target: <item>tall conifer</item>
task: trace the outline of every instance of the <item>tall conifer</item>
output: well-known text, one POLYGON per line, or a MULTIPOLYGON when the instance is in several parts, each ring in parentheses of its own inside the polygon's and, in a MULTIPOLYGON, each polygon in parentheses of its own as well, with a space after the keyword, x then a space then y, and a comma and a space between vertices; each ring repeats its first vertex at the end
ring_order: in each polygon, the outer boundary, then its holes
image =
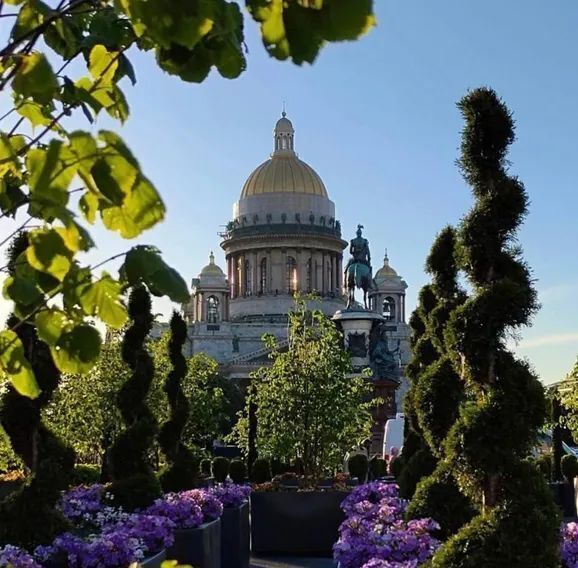
POLYGON ((110 471, 113 482, 111 488, 117 504, 129 510, 145 507, 161 494, 161 488, 150 462, 149 453, 158 430, 156 420, 145 402, 154 377, 154 365, 145 343, 152 329, 153 319, 149 292, 142 286, 136 286, 130 293, 128 308, 131 325, 125 332, 121 350, 122 358, 132 371, 131 376, 121 388, 118 394, 118 406, 126 426, 125 430, 119 434, 110 450, 109 461, 110 471))
POLYGON ((514 141, 514 123, 510 112, 493 90, 481 88, 467 94, 458 105, 465 120, 462 138, 460 166, 466 181, 471 187, 476 202, 460 226, 460 267, 467 276, 473 292, 468 299, 452 313, 446 332, 448 351, 453 354, 454 367, 466 385, 466 395, 460 409, 460 415, 445 441, 445 450, 460 487, 482 503, 481 513, 444 544, 432 560, 432 568, 554 568, 559 566, 558 553, 559 541, 557 512, 544 480, 525 459, 545 418, 545 400, 543 388, 526 363, 515 358, 506 345, 509 331, 527 325, 538 306, 529 269, 521 258, 521 252, 515 241, 516 233, 527 211, 528 198, 522 183, 508 172, 506 157, 509 145, 514 141))
POLYGON ((173 312, 170 324, 171 335, 168 347, 169 355, 172 368, 167 377, 164 387, 170 406, 170 417, 163 425, 159 434, 159 442, 168 462, 168 468, 161 474, 161 484, 166 492, 175 492, 190 488, 198 477, 199 462, 191 450, 184 445, 181 438, 189 417, 190 406, 182 388, 182 381, 185 377, 187 372, 187 363, 182 351, 187 335, 187 326, 184 320, 177 312, 173 312))
MULTIPOLYGON (((44 304, 46 298, 38 296, 36 304, 16 303, 14 313, 9 316, 8 327, 14 329, 24 348, 24 354, 34 372, 41 391, 37 398, 32 399, 18 393, 12 385, 8 385, 0 405, 0 422, 7 435, 14 450, 28 470, 27 480, 21 489, 5 498, 0 504, 0 545, 9 544, 30 547, 39 544, 47 544, 56 536, 68 528, 68 524, 55 506, 60 496, 60 492, 68 486, 74 467, 74 452, 59 439, 46 425, 42 419, 42 411, 49 403, 60 379, 60 373, 54 363, 48 345, 39 339, 35 325, 27 317, 44 304)), ((28 236, 22 231, 12 241, 8 254, 8 278, 16 277, 20 260, 28 246, 28 236)))

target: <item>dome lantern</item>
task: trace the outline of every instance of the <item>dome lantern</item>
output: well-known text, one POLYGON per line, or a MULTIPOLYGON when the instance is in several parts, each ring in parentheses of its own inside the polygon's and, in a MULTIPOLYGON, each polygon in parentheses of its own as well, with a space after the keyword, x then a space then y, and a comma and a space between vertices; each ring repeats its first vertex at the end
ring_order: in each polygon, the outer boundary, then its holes
POLYGON ((294 129, 290 120, 286 116, 286 112, 282 111, 282 118, 277 121, 274 131, 274 150, 273 155, 296 155, 294 149, 294 129))

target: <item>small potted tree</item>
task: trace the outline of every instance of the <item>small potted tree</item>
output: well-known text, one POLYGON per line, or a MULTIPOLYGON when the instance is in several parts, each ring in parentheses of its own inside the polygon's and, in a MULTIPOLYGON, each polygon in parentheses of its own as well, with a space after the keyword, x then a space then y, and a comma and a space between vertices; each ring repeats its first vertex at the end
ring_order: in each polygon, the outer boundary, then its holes
MULTIPOLYGON (((251 524, 252 552, 259 554, 284 554, 330 556, 343 515, 339 505, 347 493, 343 491, 319 491, 316 483, 328 474, 332 474, 341 468, 345 454, 369 437, 372 421, 370 409, 371 387, 363 376, 353 376, 349 354, 342 349, 342 339, 335 325, 320 312, 308 310, 304 300, 297 298, 295 309, 289 315, 289 345, 286 351, 279 348, 274 338, 265 336, 264 341, 271 350, 272 365, 259 370, 253 374, 248 396, 247 411, 235 429, 236 443, 248 449, 247 428, 251 404, 255 409, 257 450, 261 456, 271 456, 274 460, 299 465, 299 491, 282 491, 282 481, 255 486, 251 498, 251 524), (270 491, 259 491, 261 487, 270 491)), ((257 469, 256 462, 251 472, 254 479, 257 469)))

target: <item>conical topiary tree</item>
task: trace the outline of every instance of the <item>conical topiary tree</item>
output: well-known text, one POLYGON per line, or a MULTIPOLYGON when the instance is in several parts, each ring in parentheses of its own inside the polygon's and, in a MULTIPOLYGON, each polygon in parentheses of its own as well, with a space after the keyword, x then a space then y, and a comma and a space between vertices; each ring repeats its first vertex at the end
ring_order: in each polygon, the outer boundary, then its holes
POLYGON ((170 338, 168 348, 169 356, 172 368, 167 377, 164 387, 170 406, 170 418, 162 426, 159 435, 159 442, 169 464, 167 468, 161 475, 161 483, 164 490, 168 492, 176 492, 192 487, 199 474, 199 461, 192 451, 183 444, 181 438, 189 416, 189 403, 183 391, 181 384, 187 372, 187 363, 182 351, 187 335, 187 326, 184 320, 177 312, 173 312, 170 324, 170 338))
POLYGON ((425 285, 420 292, 418 299, 418 306, 411 316, 409 322, 412 332, 410 343, 413 356, 406 368, 406 373, 410 386, 404 401, 405 423, 403 449, 400 455, 396 460, 399 471, 397 478, 401 496, 407 499, 412 497, 418 484, 422 478, 431 474, 435 467, 436 461, 425 440, 417 416, 415 404, 416 389, 420 374, 432 363, 436 360, 437 353, 427 331, 426 322, 431 312, 436 307, 436 299, 431 285, 425 285))
POLYGON ((493 90, 482 88, 469 93, 459 104, 465 123, 462 140, 460 165, 465 179, 473 190, 475 205, 460 226, 460 267, 466 274, 472 289, 471 296, 451 315, 446 334, 448 351, 454 355, 454 367, 466 384, 467 395, 461 405, 459 417, 444 443, 450 466, 463 490, 482 502, 482 512, 463 527, 439 549, 432 561, 433 568, 478 568, 485 565, 494 568, 554 568, 559 566, 559 528, 557 511, 544 480, 526 459, 545 416, 545 399, 543 389, 526 362, 517 360, 506 346, 509 331, 526 325, 538 306, 529 270, 521 259, 521 253, 515 242, 515 234, 527 211, 527 196, 521 181, 508 174, 506 158, 508 148, 514 139, 514 125, 510 112, 493 90))
MULTIPOLYGON (((0 502, 0 546, 10 544, 28 547, 51 542, 54 537, 68 528, 68 523, 55 507, 61 491, 68 486, 74 467, 74 452, 52 433, 42 420, 42 411, 50 401, 60 379, 60 373, 54 363, 48 346, 38 338, 36 327, 27 318, 35 310, 40 311, 45 301, 45 297, 38 297, 34 305, 16 304, 15 311, 9 318, 7 327, 15 330, 24 348, 25 356, 35 374, 41 393, 34 399, 22 396, 11 385, 7 386, 0 405, 0 422, 7 435, 14 450, 28 470, 28 477, 23 487, 0 502)), ((28 243, 28 236, 22 231, 13 240, 8 252, 8 272, 10 278, 15 276, 28 243)))
POLYGON ((153 319, 149 292, 142 286, 136 286, 130 293, 128 311, 131 324, 125 333, 121 350, 122 358, 132 371, 131 376, 118 392, 118 406, 126 426, 125 430, 119 434, 110 450, 109 461, 110 473, 112 480, 111 491, 117 504, 128 510, 145 507, 161 494, 161 487, 151 466, 149 453, 154 441, 158 430, 156 421, 145 401, 154 377, 154 368, 153 361, 147 350, 145 342, 152 328, 153 319))
POLYGON ((435 470, 418 484, 408 509, 408 517, 413 518, 434 517, 441 527, 440 536, 445 539, 473 517, 474 512, 467 497, 460 491, 444 458, 442 443, 457 418, 459 406, 463 395, 463 383, 454 369, 446 347, 444 332, 450 315, 456 307, 464 302, 466 297, 458 285, 458 273, 455 256, 456 236, 453 227, 445 227, 437 237, 426 263, 426 269, 432 278, 430 289, 435 298, 435 306, 424 316, 425 332, 436 353, 430 364, 419 370, 412 386, 412 399, 420 430, 431 452, 438 462, 435 470))

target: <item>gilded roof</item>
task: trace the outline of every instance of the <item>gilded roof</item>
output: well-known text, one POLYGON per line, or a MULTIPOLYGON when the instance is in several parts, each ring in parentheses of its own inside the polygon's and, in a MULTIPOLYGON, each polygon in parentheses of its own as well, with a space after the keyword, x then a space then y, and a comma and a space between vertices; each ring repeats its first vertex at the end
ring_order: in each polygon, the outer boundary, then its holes
POLYGON ((379 280, 398 276, 397 272, 390 266, 388 256, 386 252, 384 259, 384 263, 382 267, 376 272, 374 279, 379 280))
POLYGON ((208 265, 207 265, 201 270, 200 277, 209 276, 225 276, 221 268, 217 265, 215 263, 214 255, 212 251, 211 251, 209 259, 210 261, 208 265))
POLYGON ((248 178, 242 190, 241 198, 253 195, 276 193, 301 193, 328 197, 327 191, 319 175, 307 164, 294 154, 286 156, 275 155, 270 159, 258 166, 248 178))

